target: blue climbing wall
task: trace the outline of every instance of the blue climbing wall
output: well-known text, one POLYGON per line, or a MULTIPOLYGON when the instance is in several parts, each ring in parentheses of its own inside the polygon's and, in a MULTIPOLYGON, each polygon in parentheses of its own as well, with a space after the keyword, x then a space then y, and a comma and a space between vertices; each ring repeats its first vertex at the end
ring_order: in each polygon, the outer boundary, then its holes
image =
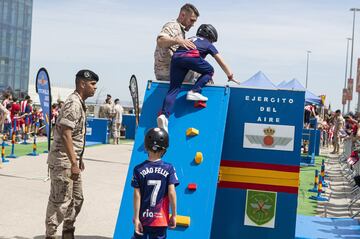
POLYGON ((213 218, 211 239, 227 239, 250 238, 259 239, 274 238, 289 239, 295 237, 296 215, 300 157, 300 147, 301 143, 304 100, 304 92, 294 91, 239 88, 231 88, 231 93, 222 154, 219 181, 213 218))
MULTIPOLYGON (((213 214, 223 140, 225 128, 230 91, 228 87, 219 87, 215 86, 205 87, 203 94, 209 98, 206 108, 194 108, 194 102, 186 101, 186 92, 190 89, 190 85, 183 85, 182 90, 178 96, 175 104, 174 111, 169 120, 169 124, 170 146, 164 158, 164 160, 172 163, 175 167, 181 184, 176 188, 178 203, 178 215, 187 216, 191 217, 191 223, 188 228, 178 227, 174 230, 168 230, 168 238, 174 239, 195 238, 210 238, 211 226, 213 214), (199 165, 195 164, 194 157, 197 151, 202 152, 204 157, 203 163, 199 165), (186 131, 189 128, 195 128, 200 131, 199 135, 192 137, 186 137, 186 131), (198 188, 193 192, 187 190, 188 183, 196 183, 198 188)), ((144 151, 144 146, 143 141, 144 135, 149 128, 156 127, 156 118, 168 89, 168 83, 149 82, 146 91, 139 124, 136 134, 134 146, 127 176, 123 195, 114 234, 114 238, 122 239, 131 237, 134 229, 132 221, 133 215, 133 190, 131 184, 132 171, 135 166, 147 159, 147 155, 144 151)))

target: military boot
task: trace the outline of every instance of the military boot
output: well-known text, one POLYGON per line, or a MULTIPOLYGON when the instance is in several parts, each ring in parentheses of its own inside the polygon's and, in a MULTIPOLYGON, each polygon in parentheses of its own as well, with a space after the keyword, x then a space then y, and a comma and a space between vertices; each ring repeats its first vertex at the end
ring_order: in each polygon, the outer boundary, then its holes
POLYGON ((73 239, 75 238, 74 235, 75 228, 71 229, 69 229, 62 232, 62 239, 73 239))

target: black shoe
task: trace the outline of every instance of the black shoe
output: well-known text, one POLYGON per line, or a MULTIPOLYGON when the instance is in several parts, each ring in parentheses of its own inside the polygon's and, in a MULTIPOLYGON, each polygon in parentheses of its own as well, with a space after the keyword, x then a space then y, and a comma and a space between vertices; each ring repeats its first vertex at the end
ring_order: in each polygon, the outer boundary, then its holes
POLYGON ((71 229, 69 229, 62 232, 62 239, 73 239, 75 238, 74 235, 75 228, 71 229))

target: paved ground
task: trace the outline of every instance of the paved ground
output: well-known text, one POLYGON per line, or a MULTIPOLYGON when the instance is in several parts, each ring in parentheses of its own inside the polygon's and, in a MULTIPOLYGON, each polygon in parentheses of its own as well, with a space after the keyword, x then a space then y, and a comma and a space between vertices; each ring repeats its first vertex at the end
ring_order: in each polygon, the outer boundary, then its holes
MULTIPOLYGON (((85 150, 85 170, 83 174, 84 188, 84 194, 85 198, 83 209, 78 217, 78 221, 76 230, 77 238, 112 238, 114 230, 127 171, 132 148, 132 144, 126 145, 107 145, 90 147, 85 150)), ((8 164, 4 164, 2 169, 0 169, 0 239, 16 238, 20 239, 31 238, 35 238, 39 239, 44 237, 44 218, 49 194, 50 182, 43 182, 47 175, 46 153, 35 158, 26 156, 14 159, 8 164)))
MULTIPOLYGON (((78 219, 76 232, 77 238, 88 238, 92 239, 99 238, 112 238, 120 203, 132 148, 132 143, 118 146, 110 145, 95 146, 87 148, 85 155, 86 170, 83 174, 85 202, 78 219)), ((44 237, 44 219, 50 183, 43 180, 47 177, 46 153, 36 157, 20 157, 3 166, 0 170, 0 239, 6 239, 15 238, 19 239, 34 238, 39 239, 44 237)), ((319 204, 317 212, 324 217, 338 217, 349 218, 349 213, 347 206, 350 199, 349 191, 351 187, 341 173, 336 155, 330 155, 326 163, 326 167, 329 175, 328 179, 330 187, 326 189, 325 196, 329 197, 329 202, 319 204)), ((324 148, 322 153, 327 155, 328 151, 324 148)))
MULTIPOLYGON (((347 179, 343 176, 342 171, 338 159, 340 155, 329 154, 330 150, 326 148, 322 148, 322 155, 326 155, 329 157, 325 162, 327 175, 326 180, 330 187, 324 188, 326 193, 322 194, 330 200, 327 202, 322 202, 318 203, 317 212, 319 216, 330 218, 349 218, 351 214, 348 208, 349 202, 353 196, 350 192, 352 188, 347 179)), ((359 210, 360 205, 356 204, 352 209, 356 211, 359 210)))

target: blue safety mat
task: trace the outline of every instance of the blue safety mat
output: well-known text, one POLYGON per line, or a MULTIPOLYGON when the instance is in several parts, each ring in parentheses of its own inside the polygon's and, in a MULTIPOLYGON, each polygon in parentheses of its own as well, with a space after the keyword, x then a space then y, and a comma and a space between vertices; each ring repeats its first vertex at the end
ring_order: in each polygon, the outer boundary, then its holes
MULTIPOLYGON (((186 101, 186 94, 191 85, 183 85, 175 104, 173 112, 169 119, 170 146, 163 159, 175 166, 180 183, 176 189, 177 195, 178 215, 190 217, 191 222, 189 227, 178 227, 174 230, 168 230, 168 238, 174 239, 197 238, 209 238, 216 192, 219 168, 229 100, 230 89, 226 87, 210 86, 204 88, 203 94, 209 98, 206 108, 194 108, 194 101, 186 101), (199 135, 191 137, 186 137, 186 131, 189 127, 199 129, 199 135), (203 152, 203 162, 199 165, 195 164, 194 159, 196 152, 203 152), (197 183, 197 191, 188 191, 187 187, 189 183, 197 183)), ((156 127, 156 119, 169 86, 167 83, 148 83, 139 124, 136 134, 135 141, 130 163, 114 235, 115 239, 131 238, 134 228, 132 221, 133 215, 133 189, 131 185, 132 172, 135 166, 147 159, 143 143, 144 135, 149 128, 156 127)))
POLYGON ((311 216, 297 215, 296 232, 296 239, 336 239, 340 238, 353 239, 360 239, 360 225, 358 220, 347 218, 324 218, 315 216, 311 216))

